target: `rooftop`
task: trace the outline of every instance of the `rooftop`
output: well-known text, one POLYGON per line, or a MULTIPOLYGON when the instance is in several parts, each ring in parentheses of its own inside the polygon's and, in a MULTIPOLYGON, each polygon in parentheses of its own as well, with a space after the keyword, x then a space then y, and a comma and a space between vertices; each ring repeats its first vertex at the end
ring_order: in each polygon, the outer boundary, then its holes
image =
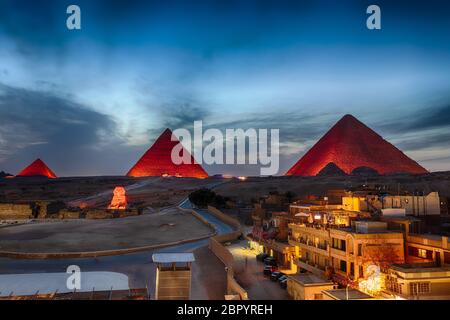
POLYGON ((303 285, 333 285, 333 281, 325 280, 313 274, 305 273, 304 274, 300 274, 290 275, 289 278, 303 285))
POLYGON ((325 294, 331 297, 336 300, 357 300, 372 299, 373 297, 367 294, 356 289, 349 288, 347 289, 341 289, 327 290, 321 291, 325 294))
POLYGON ((410 273, 425 272, 429 273, 434 272, 446 272, 450 271, 450 266, 439 267, 434 265, 435 264, 428 264, 424 263, 410 264, 405 263, 403 264, 393 264, 391 267, 393 270, 405 273, 410 273))
POLYGON ((156 253, 152 255, 152 258, 153 262, 158 263, 179 263, 177 262, 184 263, 191 262, 195 261, 194 255, 191 253, 156 253))

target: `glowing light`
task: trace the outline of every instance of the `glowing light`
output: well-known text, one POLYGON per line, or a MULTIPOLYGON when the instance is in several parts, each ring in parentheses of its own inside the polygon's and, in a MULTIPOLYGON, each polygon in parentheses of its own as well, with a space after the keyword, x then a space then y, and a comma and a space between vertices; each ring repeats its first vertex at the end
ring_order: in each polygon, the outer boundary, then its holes
POLYGON ((380 293, 382 289, 381 282, 381 276, 380 269, 378 266, 374 265, 369 265, 366 272, 368 273, 367 279, 365 280, 361 280, 359 283, 359 289, 362 291, 367 293, 371 295, 376 295, 380 293))
POLYGON ((125 188, 121 186, 116 186, 113 192, 113 197, 109 206, 108 205, 108 209, 126 209, 127 205, 127 201, 125 188))
POLYGON ((236 178, 240 179, 239 180, 243 181, 247 180, 247 177, 244 176, 240 176, 236 178))

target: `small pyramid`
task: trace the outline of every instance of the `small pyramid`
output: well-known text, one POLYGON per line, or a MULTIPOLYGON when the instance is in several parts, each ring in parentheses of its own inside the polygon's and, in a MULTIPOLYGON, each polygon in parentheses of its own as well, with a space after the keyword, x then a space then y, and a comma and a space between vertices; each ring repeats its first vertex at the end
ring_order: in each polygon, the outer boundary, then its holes
POLYGON ((345 176, 346 174, 346 173, 332 162, 331 162, 321 169, 317 175, 320 176, 345 176))
POLYGON ((380 174, 406 173, 419 174, 429 172, 375 132, 351 115, 345 115, 285 174, 288 176, 294 175, 307 176, 315 176, 325 167, 331 162, 347 174, 351 174, 357 168, 363 167, 372 169, 380 174))
POLYGON ((166 129, 158 138, 154 143, 144 154, 135 165, 131 168, 127 174, 127 176, 139 177, 146 176, 165 176, 165 175, 182 177, 205 178, 209 177, 206 172, 195 160, 183 146, 182 150, 183 154, 187 154, 191 159, 190 164, 175 164, 172 162, 171 155, 172 149, 180 143, 180 142, 172 133, 171 129, 166 129))
POLYGON ((18 174, 15 176, 20 177, 25 177, 38 176, 50 178, 56 178, 56 176, 52 170, 40 159, 37 159, 25 168, 18 174))

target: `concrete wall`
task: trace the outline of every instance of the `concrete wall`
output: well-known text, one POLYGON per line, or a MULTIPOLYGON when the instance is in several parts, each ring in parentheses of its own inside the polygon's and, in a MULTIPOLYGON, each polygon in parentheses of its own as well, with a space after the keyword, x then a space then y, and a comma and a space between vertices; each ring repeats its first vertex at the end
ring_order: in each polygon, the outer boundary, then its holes
POLYGON ((239 284, 234 277, 234 273, 236 265, 233 255, 231 253, 222 243, 236 240, 242 235, 242 228, 239 222, 235 219, 223 213, 215 207, 208 206, 208 211, 219 219, 232 226, 237 230, 226 234, 218 235, 210 238, 209 243, 209 248, 224 264, 227 269, 227 294, 232 295, 238 295, 241 300, 248 300, 248 293, 239 284))

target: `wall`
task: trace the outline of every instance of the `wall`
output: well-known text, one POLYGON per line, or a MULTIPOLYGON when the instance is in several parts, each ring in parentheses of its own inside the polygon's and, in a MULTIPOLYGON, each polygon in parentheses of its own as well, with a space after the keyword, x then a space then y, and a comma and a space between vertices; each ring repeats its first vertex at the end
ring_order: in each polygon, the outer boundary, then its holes
POLYGON ((29 219, 33 217, 33 211, 30 205, 28 204, 18 204, 4 203, 0 203, 0 219, 29 219))
MULTIPOLYGON (((322 285, 310 286, 305 286, 291 279, 288 279, 287 284, 287 290, 290 296, 295 300, 316 300, 315 297, 316 294, 321 294, 323 290, 330 290, 334 288, 333 284, 322 285)), ((317 299, 320 300, 322 299, 317 299)))
POLYGON ((235 264, 234 257, 227 248, 222 245, 222 242, 227 242, 237 240, 242 234, 242 228, 239 222, 235 219, 223 213, 215 207, 208 206, 208 211, 222 221, 234 227, 236 231, 225 234, 215 236, 210 238, 209 243, 209 248, 224 264, 227 269, 227 294, 232 295, 239 295, 241 300, 248 300, 248 294, 238 283, 234 277, 235 264))

